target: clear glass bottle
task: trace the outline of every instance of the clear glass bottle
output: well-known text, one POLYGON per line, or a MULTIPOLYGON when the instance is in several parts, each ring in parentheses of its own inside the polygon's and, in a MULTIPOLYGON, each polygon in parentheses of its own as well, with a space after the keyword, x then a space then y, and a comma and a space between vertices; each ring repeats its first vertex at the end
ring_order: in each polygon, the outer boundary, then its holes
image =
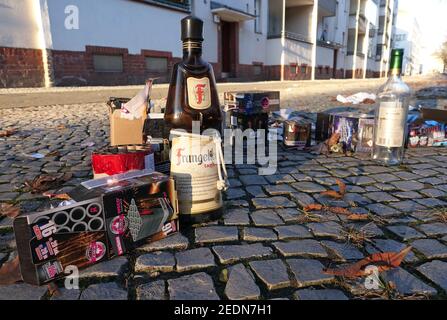
POLYGON ((410 89, 403 81, 401 77, 403 54, 403 49, 393 49, 391 55, 390 72, 390 76, 386 83, 379 89, 378 99, 379 103, 376 109, 374 131, 374 141, 372 153, 372 158, 384 165, 398 165, 402 163, 404 155, 405 142, 407 134, 407 121, 409 102, 411 93, 410 89))

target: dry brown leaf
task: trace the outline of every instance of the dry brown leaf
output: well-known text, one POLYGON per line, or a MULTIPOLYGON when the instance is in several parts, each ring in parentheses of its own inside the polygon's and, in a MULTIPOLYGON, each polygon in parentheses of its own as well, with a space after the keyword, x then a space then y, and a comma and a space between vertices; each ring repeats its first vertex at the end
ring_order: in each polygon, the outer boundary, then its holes
POLYGON ((365 99, 361 102, 364 104, 375 104, 375 100, 368 98, 365 99))
POLYGON ((337 199, 342 199, 343 197, 343 195, 338 192, 334 190, 329 190, 327 191, 321 192, 321 195, 326 196, 327 196, 337 199))
POLYGON ((61 130, 65 130, 66 128, 66 126, 62 124, 61 124, 57 126, 56 129, 61 130))
POLYGON ((4 263, 0 269, 0 285, 10 285, 22 280, 19 263, 19 258, 17 255, 12 261, 4 263))
POLYGON ((6 203, 1 203, 0 206, 0 216, 5 216, 10 218, 14 218, 18 216, 20 213, 20 208, 17 206, 12 204, 6 203))
POLYGON ((44 156, 46 157, 58 157, 60 156, 60 152, 56 150, 55 151, 49 152, 49 153, 44 156))
POLYGON ((360 221, 365 221, 370 220, 368 214, 354 214, 354 213, 352 214, 347 216, 347 217, 349 220, 360 221))
POLYGON ((348 210, 348 209, 340 207, 326 207, 326 210, 333 213, 338 214, 344 215, 347 216, 354 214, 348 210))
POLYGON ((304 207, 303 210, 306 211, 318 211, 323 209, 324 207, 324 206, 320 204, 316 204, 314 203, 315 204, 310 204, 304 207))
POLYGON ((369 256, 349 266, 343 268, 335 269, 324 269, 323 273, 350 278, 361 277, 367 275, 365 272, 365 268, 370 265, 377 266, 378 272, 382 272, 388 270, 399 267, 405 256, 409 253, 412 247, 410 246, 399 252, 394 252, 376 253, 369 256))
POLYGON ((344 182, 337 178, 336 180, 335 180, 337 184, 339 187, 339 192, 343 197, 346 193, 346 184, 344 182))
POLYGON ((41 175, 30 181, 29 180, 25 181, 26 191, 30 191, 32 193, 40 193, 52 189, 59 187, 62 184, 70 180, 73 174, 69 173, 61 173, 63 174, 51 175, 47 174, 41 175))
POLYGON ((334 133, 327 141, 326 139, 326 144, 327 144, 329 148, 338 143, 338 142, 340 138, 340 133, 334 133))
POLYGON ((61 194, 55 194, 47 192, 45 192, 41 195, 51 198, 50 199, 69 200, 73 200, 72 199, 69 195, 65 193, 61 194))
POLYGON ((8 137, 16 133, 18 131, 15 129, 6 129, 4 130, 0 130, 0 137, 8 137))

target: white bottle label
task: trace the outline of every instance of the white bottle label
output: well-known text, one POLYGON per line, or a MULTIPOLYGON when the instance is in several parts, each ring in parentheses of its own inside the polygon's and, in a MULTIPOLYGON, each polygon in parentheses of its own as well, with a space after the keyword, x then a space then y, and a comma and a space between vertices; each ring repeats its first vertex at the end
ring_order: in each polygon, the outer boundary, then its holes
POLYGON ((379 107, 378 114, 376 130, 377 130, 375 143, 377 145, 390 148, 395 147, 402 147, 404 143, 404 135, 405 129, 406 119, 404 119, 406 113, 404 107, 401 102, 381 102, 379 107))
POLYGON ((208 109, 211 105, 211 96, 210 83, 209 78, 205 77, 201 78, 188 77, 187 80, 188 103, 191 108, 198 109, 208 109))
POLYGON ((175 179, 177 190, 179 206, 181 214, 197 214, 218 209, 222 206, 221 192, 217 189, 218 171, 216 153, 216 147, 214 141, 207 138, 204 139, 182 136, 173 139, 171 153, 171 176, 175 179))

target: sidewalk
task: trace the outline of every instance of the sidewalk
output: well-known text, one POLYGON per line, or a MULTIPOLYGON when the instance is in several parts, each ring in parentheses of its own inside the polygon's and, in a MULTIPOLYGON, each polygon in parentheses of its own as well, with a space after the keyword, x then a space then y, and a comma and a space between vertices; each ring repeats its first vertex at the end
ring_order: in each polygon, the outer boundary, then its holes
MULTIPOLYGON (((350 94, 362 91, 375 92, 387 79, 370 78, 372 79, 348 79, 332 80, 269 82, 239 83, 218 83, 218 89, 222 99, 224 91, 255 90, 277 90, 281 91, 282 107, 291 107, 304 106, 308 104, 319 104, 328 102, 338 94, 350 94)), ((143 86, 118 86, 114 87, 66 87, 44 88, 22 88, 0 89, 0 108, 24 107, 54 105, 63 105, 93 103, 104 103, 110 96, 133 97, 143 86)), ((427 83, 447 85, 447 76, 436 75, 438 76, 420 76, 409 77, 404 80, 415 89, 427 83)), ((163 99, 167 96, 168 84, 160 84, 154 86, 152 95, 154 100, 163 99)))

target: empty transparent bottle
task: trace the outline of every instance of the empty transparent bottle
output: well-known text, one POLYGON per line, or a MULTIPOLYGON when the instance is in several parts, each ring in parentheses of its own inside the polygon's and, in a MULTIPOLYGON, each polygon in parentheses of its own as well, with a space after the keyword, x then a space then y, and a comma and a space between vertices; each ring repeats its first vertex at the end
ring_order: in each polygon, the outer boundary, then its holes
POLYGON ((404 155, 404 150, 407 131, 407 121, 409 102, 411 92, 409 88, 403 81, 401 77, 403 54, 403 49, 392 49, 390 68, 391 73, 389 78, 385 84, 380 88, 378 96, 379 100, 375 115, 374 138, 374 142, 372 154, 373 159, 385 165, 398 165, 402 163, 404 155))

